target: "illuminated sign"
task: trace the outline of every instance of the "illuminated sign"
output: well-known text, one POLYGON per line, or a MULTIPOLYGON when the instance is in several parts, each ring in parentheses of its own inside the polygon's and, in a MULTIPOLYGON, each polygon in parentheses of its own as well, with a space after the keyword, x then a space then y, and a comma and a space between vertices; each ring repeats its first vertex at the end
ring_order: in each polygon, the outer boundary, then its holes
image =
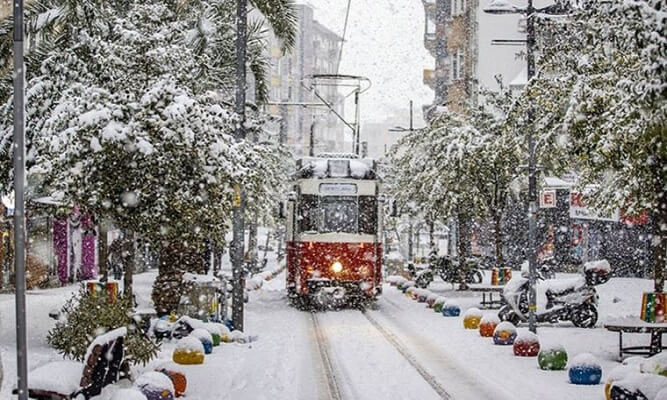
POLYGON ((554 190, 546 190, 541 193, 540 198, 540 208, 555 208, 557 204, 556 203, 556 191, 554 190))
POLYGON ((325 195, 357 195, 357 184, 329 183, 322 183, 319 187, 320 194, 325 195))

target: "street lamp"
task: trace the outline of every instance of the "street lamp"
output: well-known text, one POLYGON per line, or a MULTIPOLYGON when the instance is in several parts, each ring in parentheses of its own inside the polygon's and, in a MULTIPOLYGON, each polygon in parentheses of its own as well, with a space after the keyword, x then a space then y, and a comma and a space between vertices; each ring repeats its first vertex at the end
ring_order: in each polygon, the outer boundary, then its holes
MULTIPOLYGON (((528 136, 528 147, 529 153, 528 157, 529 189, 529 209, 528 214, 529 230, 528 234, 529 276, 529 328, 531 332, 536 333, 536 292, 535 288, 537 276, 536 253, 536 213, 538 208, 537 203, 537 169, 535 155, 535 138, 530 130, 528 136)), ((561 15, 568 12, 567 5, 555 4, 539 9, 534 8, 532 0, 528 0, 526 8, 520 8, 506 0, 492 0, 483 11, 490 14, 521 14, 526 16, 526 41, 527 83, 531 80, 535 73, 534 51, 535 47, 535 23, 534 18, 535 14, 561 15)), ((530 108, 526 117, 528 127, 532 124, 534 117, 530 108)))

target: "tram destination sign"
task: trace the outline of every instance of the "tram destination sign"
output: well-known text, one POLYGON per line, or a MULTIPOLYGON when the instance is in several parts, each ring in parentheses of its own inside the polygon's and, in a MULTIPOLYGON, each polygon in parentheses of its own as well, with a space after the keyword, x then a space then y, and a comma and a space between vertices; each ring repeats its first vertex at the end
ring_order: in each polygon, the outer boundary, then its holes
POLYGON ((357 194, 357 185, 348 183, 322 183, 319 187, 319 192, 323 195, 353 195, 357 194))

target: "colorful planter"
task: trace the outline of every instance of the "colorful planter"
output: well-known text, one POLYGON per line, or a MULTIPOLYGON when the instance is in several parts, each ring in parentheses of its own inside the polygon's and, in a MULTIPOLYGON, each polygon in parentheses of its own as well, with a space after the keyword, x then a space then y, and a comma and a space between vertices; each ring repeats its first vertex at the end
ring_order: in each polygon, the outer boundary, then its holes
POLYGON ((512 272, 511 268, 503 268, 499 269, 494 267, 491 272, 491 285, 504 285, 511 280, 512 276, 512 272))
POLYGON ((434 305, 439 296, 436 294, 432 293, 427 297, 426 302, 428 308, 433 308, 434 305))
POLYGON ((459 316, 461 312, 460 308, 457 303, 448 301, 444 305, 442 309, 442 312, 443 316, 448 317, 457 317, 459 316))
POLYGON ((187 379, 183 373, 173 371, 165 369, 158 371, 169 377, 173 385, 174 389, 174 393, 176 397, 182 396, 185 392, 187 388, 187 379))
POLYGON ((143 393, 147 400, 174 400, 174 388, 171 379, 163 373, 155 371, 151 371, 140 376, 135 383, 136 387, 143 393))
POLYGON ((493 334, 493 338, 494 344, 499 345, 512 345, 517 336, 517 331, 515 326, 511 322, 505 321, 497 325, 495 329, 493 334))
POLYGON ((542 349, 538 354, 538 363, 539 367, 543 370, 564 370, 567 365, 568 358, 567 354, 565 350, 562 346, 554 346, 547 349, 542 349))
POLYGON ((487 314, 482 317, 480 322, 479 329, 480 336, 485 337, 492 337, 497 326, 501 322, 499 318, 496 314, 487 314))
POLYGON ((463 320, 463 324, 465 329, 478 329, 483 315, 482 311, 477 308, 470 308, 465 312, 463 320))
POLYGON ((640 317, 643 321, 651 323, 661 323, 665 321, 665 315, 667 303, 666 293, 662 292, 659 293, 655 292, 646 292, 648 293, 643 293, 640 317))
POLYGON ((529 331, 518 334, 513 344, 513 351, 516 356, 527 357, 537 357, 540 350, 540 345, 538 336, 529 331))
POLYGON ((446 298, 441 296, 434 301, 433 308, 434 312, 438 313, 442 313, 442 310, 444 305, 446 301, 446 298))
POLYGON ((213 349, 213 339, 211 334, 207 330, 202 328, 198 328, 193 330, 190 334, 190 336, 195 338, 199 340, 203 344, 205 354, 211 354, 213 349))
POLYGON ((593 356, 587 353, 583 353, 576 356, 572 361, 568 371, 568 375, 571 383, 578 385, 596 385, 600 383, 602 375, 602 369, 593 356))
POLYGON ((172 358, 175 363, 184 365, 201 364, 204 362, 205 350, 201 341, 196 338, 188 335, 187 337, 180 339, 173 353, 172 358))

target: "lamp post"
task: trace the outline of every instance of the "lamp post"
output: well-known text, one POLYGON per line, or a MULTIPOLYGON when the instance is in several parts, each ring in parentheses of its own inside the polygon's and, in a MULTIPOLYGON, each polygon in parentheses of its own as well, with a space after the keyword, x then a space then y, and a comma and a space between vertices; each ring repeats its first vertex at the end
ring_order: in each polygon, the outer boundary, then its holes
POLYGON ((19 400, 26 400, 28 396, 27 367, 26 307, 25 292, 26 288, 25 271, 25 246, 26 240, 25 217, 25 203, 24 199, 25 189, 25 108, 24 100, 25 88, 24 49, 23 0, 15 0, 13 11, 14 70, 14 171, 14 233, 15 291, 16 333, 17 367, 17 383, 19 400))
MULTIPOLYGON (((529 284, 529 328, 531 332, 536 333, 536 292, 535 288, 537 277, 536 252, 536 214, 538 209, 537 198, 537 170, 535 151, 535 139, 533 133, 528 131, 528 164, 527 168, 529 177, 528 200, 529 198, 528 223, 529 227, 528 238, 529 284)), ((556 15, 561 15, 567 13, 567 7, 560 4, 554 4, 537 10, 533 4, 533 0, 527 0, 527 6, 523 8, 518 7, 505 0, 493 0, 483 11, 490 14, 521 14, 526 16, 526 41, 527 83, 531 80, 535 73, 535 61, 534 57, 535 43, 535 22, 534 18, 537 13, 556 15)), ((528 127, 532 124, 534 117, 530 108, 526 117, 528 127)))
MULTIPOLYGON (((234 329, 244 331, 244 272, 243 268, 244 236, 244 196, 242 186, 238 184, 234 187, 233 204, 233 237, 230 248, 230 257, 232 265, 232 321, 234 329)), ((236 127, 235 136, 237 141, 245 140, 245 136, 246 68, 246 48, 247 14, 247 0, 236 0, 237 13, 236 52, 236 87, 235 110, 239 119, 236 127)))

